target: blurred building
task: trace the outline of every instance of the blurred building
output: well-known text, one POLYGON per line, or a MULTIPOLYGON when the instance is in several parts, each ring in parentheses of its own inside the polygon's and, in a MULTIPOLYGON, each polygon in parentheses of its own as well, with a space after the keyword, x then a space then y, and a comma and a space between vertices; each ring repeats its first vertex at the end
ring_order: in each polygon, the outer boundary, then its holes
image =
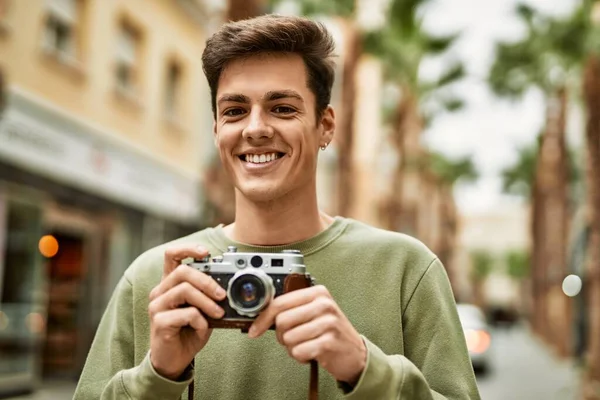
POLYGON ((0 129, 0 392, 34 386, 41 376, 78 377, 103 309, 116 283, 133 258, 147 248, 201 227, 202 197, 200 185, 206 151, 212 147, 210 106, 200 58, 212 17, 210 7, 199 0, 0 0, 0 72, 1 76, 0 129))
POLYGON ((461 229, 454 264, 457 265, 454 285, 456 297, 461 301, 476 302, 474 290, 472 252, 484 249, 494 260, 493 270, 483 282, 483 306, 490 307, 504 307, 515 308, 522 311, 531 309, 530 296, 522 296, 527 292, 528 282, 520 283, 510 278, 506 272, 505 256, 508 251, 525 251, 530 247, 529 224, 529 212, 528 207, 518 204, 509 204, 500 206, 489 212, 464 215, 461 222, 461 229))

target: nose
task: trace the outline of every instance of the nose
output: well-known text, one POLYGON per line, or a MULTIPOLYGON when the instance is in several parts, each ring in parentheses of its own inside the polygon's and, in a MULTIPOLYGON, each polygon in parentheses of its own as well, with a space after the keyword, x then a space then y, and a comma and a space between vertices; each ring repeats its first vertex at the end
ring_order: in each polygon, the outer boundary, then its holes
POLYGON ((266 117, 260 107, 253 107, 247 120, 248 122, 247 126, 243 129, 242 135, 245 139, 249 140, 268 139, 273 136, 273 130, 271 126, 266 122, 266 117))

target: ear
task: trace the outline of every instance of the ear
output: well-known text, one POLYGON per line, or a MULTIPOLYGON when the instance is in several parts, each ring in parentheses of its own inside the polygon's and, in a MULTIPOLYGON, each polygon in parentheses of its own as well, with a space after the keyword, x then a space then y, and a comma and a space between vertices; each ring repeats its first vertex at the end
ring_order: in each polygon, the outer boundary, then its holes
POLYGON ((319 145, 321 146, 330 144, 333 138, 335 131, 336 125, 335 116, 335 112, 332 106, 328 105, 326 109, 323 112, 321 119, 320 124, 322 128, 321 136, 319 145))

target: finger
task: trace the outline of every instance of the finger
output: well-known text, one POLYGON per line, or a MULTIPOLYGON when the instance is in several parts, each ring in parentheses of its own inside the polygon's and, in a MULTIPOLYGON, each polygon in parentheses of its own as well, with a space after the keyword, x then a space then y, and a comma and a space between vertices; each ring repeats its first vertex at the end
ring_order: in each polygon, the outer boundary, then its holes
POLYGON ((301 324, 303 324, 325 314, 337 314, 338 310, 338 307, 334 300, 328 297, 319 297, 308 303, 279 313, 274 320, 278 331, 285 332, 301 324))
POLYGON ((164 334, 175 331, 178 332, 182 327, 191 326, 197 331, 208 328, 208 323, 197 308, 193 307, 187 307, 185 308, 180 308, 161 312, 155 315, 153 319, 153 326, 156 331, 164 334))
POLYGON ((301 289, 287 293, 276 298, 273 301, 264 311, 260 313, 250 328, 249 333, 249 337, 257 337, 261 335, 269 329, 274 324, 276 316, 280 313, 284 311, 310 302, 319 296, 326 296, 330 297, 329 292, 322 285, 312 287, 303 289, 301 289))
POLYGON ((201 310, 206 314, 214 318, 219 318, 223 316, 224 312, 222 308, 218 306, 215 302, 188 282, 182 282, 162 295, 154 299, 149 305, 148 309, 151 317, 155 315, 168 310, 175 309, 182 305, 188 305, 193 306, 201 310))
POLYGON ((180 245, 173 245, 166 249, 164 255, 163 278, 167 276, 179 266, 184 259, 191 257, 197 259, 205 258, 209 253, 207 249, 202 246, 187 244, 182 244, 180 245))
POLYGON ((331 315, 324 315, 320 317, 298 326, 286 332, 282 332, 281 337, 281 343, 288 348, 293 348, 299 344, 313 340, 323 335, 327 332, 332 332, 340 321, 335 316, 331 315))
POLYGON ((302 363, 305 363, 309 361, 318 359, 319 357, 332 350, 334 339, 332 334, 327 333, 314 339, 298 344, 290 350, 290 354, 293 358, 302 363))
POLYGON ((150 299, 153 300, 179 284, 184 282, 188 282, 193 286, 215 300, 221 300, 226 297, 226 293, 224 289, 220 287, 218 283, 210 276, 186 265, 180 265, 154 288, 150 295, 150 299))

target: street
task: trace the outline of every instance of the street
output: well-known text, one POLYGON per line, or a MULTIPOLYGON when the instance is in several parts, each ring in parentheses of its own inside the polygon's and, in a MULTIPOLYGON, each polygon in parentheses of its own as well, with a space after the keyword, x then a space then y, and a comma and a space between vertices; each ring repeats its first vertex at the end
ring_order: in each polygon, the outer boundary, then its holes
POLYGON ((477 377, 482 400, 566 400, 577 399, 579 383, 576 369, 568 361, 560 361, 550 353, 542 343, 530 335, 526 329, 521 327, 516 327, 511 330, 502 330, 494 332, 493 341, 493 354, 491 370, 488 375, 477 377))
MULTIPOLYGON (((536 339, 531 336, 525 328, 516 327, 509 331, 501 330, 494 333, 493 363, 490 372, 484 376, 478 376, 478 382, 483 400, 577 400, 578 378, 576 370, 567 362, 558 360, 536 339)), ((54 400, 71 399, 74 389, 74 383, 56 383, 47 384, 44 388, 31 395, 27 396, 12 397, 15 400, 54 400)))

